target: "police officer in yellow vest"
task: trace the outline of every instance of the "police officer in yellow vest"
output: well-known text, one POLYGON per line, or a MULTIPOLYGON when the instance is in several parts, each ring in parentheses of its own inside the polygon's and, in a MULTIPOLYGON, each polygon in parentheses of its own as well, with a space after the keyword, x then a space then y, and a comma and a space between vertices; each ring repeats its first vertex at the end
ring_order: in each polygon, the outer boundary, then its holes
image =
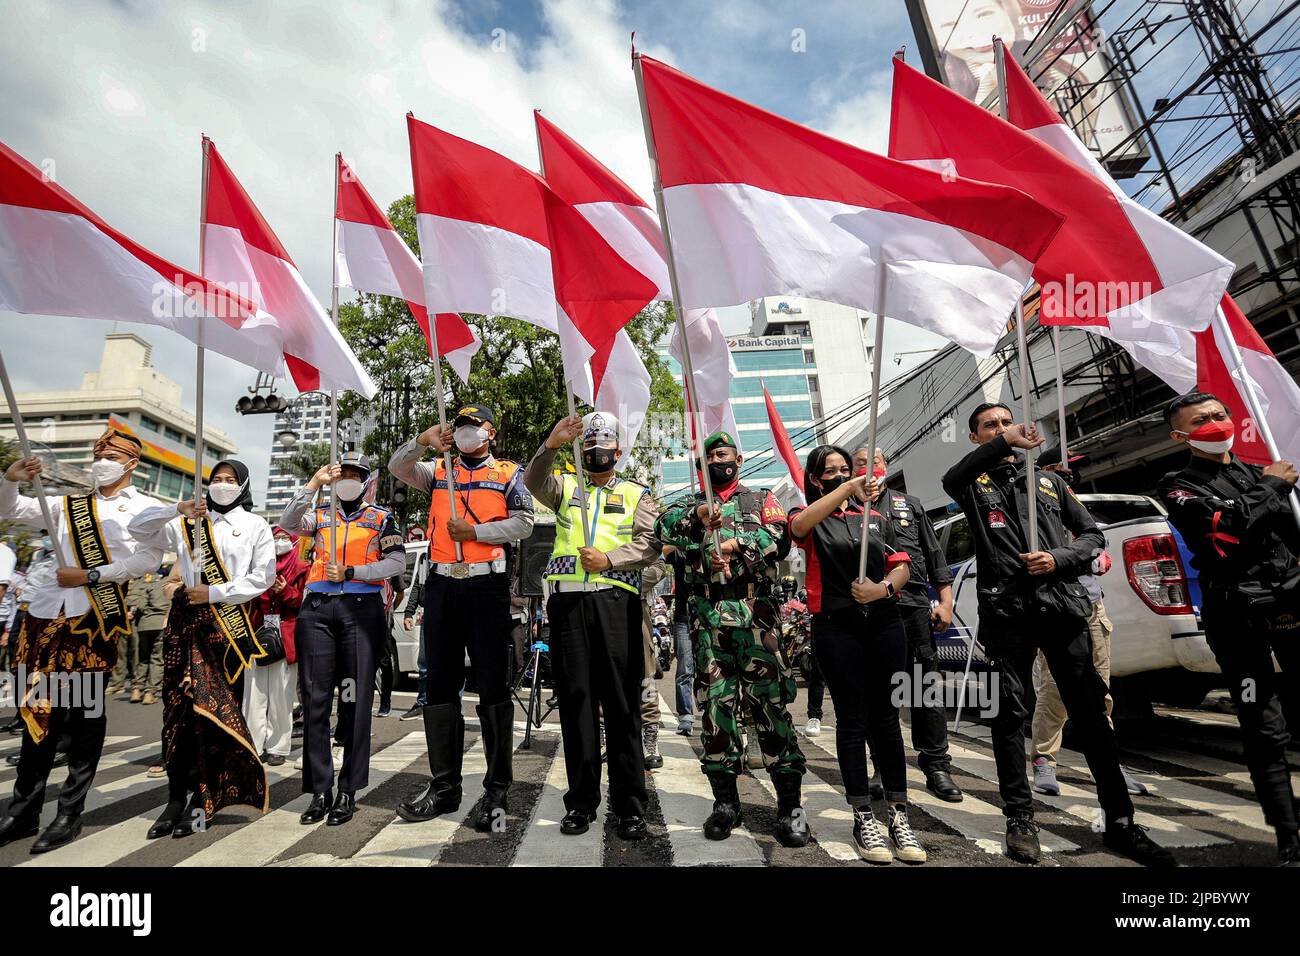
POLYGON ((631 841, 645 836, 644 812, 646 799, 640 713, 642 694, 655 692, 644 680, 640 596, 641 570, 655 561, 663 550, 653 531, 658 510, 647 488, 615 473, 619 447, 619 421, 612 415, 595 411, 584 418, 571 416, 558 423, 527 467, 524 482, 541 503, 557 512, 554 551, 544 573, 552 593, 548 603, 553 667, 557 689, 568 784, 561 833, 568 835, 586 833, 600 803, 600 715, 605 721, 612 811, 618 816, 618 836, 631 841), (590 543, 584 546, 584 525, 576 476, 553 474, 555 451, 582 435, 582 459, 590 543))
POLYGON ((296 535, 311 537, 314 545, 304 601, 297 621, 295 635, 299 664, 299 687, 303 713, 303 792, 314 796, 300 818, 303 824, 317 823, 328 814, 328 826, 348 823, 355 811, 355 792, 368 784, 371 714, 378 654, 384 646, 387 628, 382 589, 384 581, 405 570, 405 550, 391 511, 364 500, 371 469, 366 455, 354 451, 343 454, 340 463, 323 466, 286 507, 278 525, 296 535), (330 735, 331 708, 335 687, 339 692, 338 721, 345 748, 336 797, 332 797, 333 774, 330 735), (318 490, 334 483, 339 513, 331 516, 329 504, 313 506, 318 490), (332 556, 334 533, 337 537, 338 562, 332 556))
POLYGON ((509 695, 512 628, 506 546, 532 534, 533 506, 517 462, 493 457, 490 445, 496 434, 493 410, 479 402, 459 408, 452 426, 430 428, 398 450, 389 462, 390 472, 411 487, 430 493, 428 532, 430 568, 422 590, 425 608, 421 636, 427 671, 427 701, 423 715, 432 780, 422 792, 398 805, 401 818, 418 823, 460 808, 465 725, 461 711, 465 654, 469 655, 480 699, 477 707, 487 765, 483 797, 473 821, 479 832, 497 832, 506 822, 508 788, 512 779, 513 705, 509 695), (460 453, 453 463, 454 517, 444 461, 421 462, 428 449, 443 455, 453 448, 460 453))

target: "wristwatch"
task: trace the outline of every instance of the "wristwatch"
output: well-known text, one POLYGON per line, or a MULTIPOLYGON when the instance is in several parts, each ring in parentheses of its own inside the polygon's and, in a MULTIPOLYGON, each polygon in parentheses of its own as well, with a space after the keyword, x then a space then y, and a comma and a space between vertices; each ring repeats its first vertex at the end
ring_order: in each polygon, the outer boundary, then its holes
POLYGON ((100 582, 101 572, 97 569, 90 569, 87 573, 87 583, 92 586, 96 585, 100 582))
POLYGON ((344 574, 344 581, 350 581, 354 579, 355 570, 354 566, 349 565, 345 567, 344 574))
POLYGON ((887 579, 884 583, 886 590, 886 599, 895 597, 896 593, 895 587, 891 581, 887 579))

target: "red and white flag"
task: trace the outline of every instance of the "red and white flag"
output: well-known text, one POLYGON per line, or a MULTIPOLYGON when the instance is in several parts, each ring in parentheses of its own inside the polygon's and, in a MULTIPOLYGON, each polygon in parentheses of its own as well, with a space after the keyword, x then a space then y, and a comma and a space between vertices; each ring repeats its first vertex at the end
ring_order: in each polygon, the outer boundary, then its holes
MULTIPOLYGON (((661 232, 657 218, 645 202, 622 180, 538 111, 535 115, 542 168, 549 187, 581 213, 619 255, 657 287, 656 300, 671 301, 671 292, 661 232)), ((735 368, 716 314, 711 309, 691 311, 685 317, 706 435, 718 430, 726 430, 739 441, 729 396, 729 384, 735 368)), ((616 412, 619 408, 639 409, 641 415, 623 419, 633 440, 650 401, 650 377, 629 340, 623 359, 615 351, 594 406, 616 412)), ((670 352, 684 368, 676 322, 670 337, 670 352)))
POLYGON ((491 150, 407 116, 427 306, 437 310, 511 316, 560 333, 566 378, 582 388, 590 367, 589 390, 593 398, 600 393, 602 381, 616 353, 624 364, 631 341, 620 334, 629 319, 655 298, 656 286, 620 256, 580 212, 554 192, 541 176, 491 150), (603 364, 597 356, 609 355, 603 364))
MULTIPOLYGON (((424 306, 424 290, 421 264, 340 154, 336 158, 336 249, 338 282, 340 286, 367 293, 403 298, 429 343, 429 358, 435 358, 428 313, 424 306)), ((438 350, 461 379, 468 383, 472 358, 482 345, 478 335, 456 312, 443 312, 436 316, 438 350)))
POLYGON ((26 160, 0 142, 0 309, 29 314, 79 317, 147 324, 167 328, 197 343, 201 322, 203 346, 258 370, 273 374, 283 371, 279 334, 271 317, 258 311, 257 304, 157 256, 115 229, 26 160))
POLYGON ((1015 189, 950 176, 863 151, 720 92, 642 54, 640 61, 650 132, 656 152, 684 308, 731 306, 772 294, 798 294, 874 312, 880 266, 885 265, 885 315, 942 335, 981 356, 990 355, 1036 261, 1060 225, 1060 216, 1015 189))
POLYGON ((207 165, 207 190, 202 227, 204 243, 202 270, 207 277, 243 292, 273 317, 279 332, 285 362, 298 390, 353 390, 369 400, 378 390, 310 289, 280 241, 217 150, 214 143, 205 137, 204 146, 207 165))
POLYGON ((796 493, 801 503, 807 504, 804 492, 804 471, 777 408, 764 384, 763 391, 774 449, 786 463, 796 493))
POLYGON ((1043 97, 1011 56, 1005 58, 1009 123, 895 59, 889 155, 946 169, 956 174, 1020 189, 1064 216, 1064 225, 1035 267, 1034 277, 1042 286, 1040 320, 1046 324, 1079 324, 1103 328, 1126 340, 1148 343, 1154 354, 1170 354, 1173 339, 1155 325, 1198 331, 1207 328, 1234 269, 1231 262, 1126 196, 1043 97))

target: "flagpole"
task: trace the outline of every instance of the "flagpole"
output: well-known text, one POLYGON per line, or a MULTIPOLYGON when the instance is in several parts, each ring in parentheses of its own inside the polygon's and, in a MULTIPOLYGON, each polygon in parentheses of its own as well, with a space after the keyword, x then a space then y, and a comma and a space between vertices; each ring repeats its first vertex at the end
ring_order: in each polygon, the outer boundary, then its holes
MULTIPOLYGON (((633 63, 639 102, 642 114, 644 131, 652 172, 656 204, 665 246, 665 257, 669 275, 676 323, 682 346, 683 377, 693 415, 700 415, 700 405, 694 377, 694 373, 668 218, 666 212, 656 147, 647 107, 640 55, 634 55, 633 63)), ((704 458, 703 438, 693 431, 692 442, 708 509, 711 515, 715 507, 712 485, 704 458)), ((715 551, 720 550, 719 533, 715 530, 711 534, 712 545, 715 551)))
MULTIPOLYGON (((591 547, 591 534, 586 491, 586 477, 581 454, 581 434, 573 441, 574 463, 582 521, 584 547, 591 547)), ((576 415, 573 385, 572 381, 566 381, 566 387, 569 417, 576 415)))
MULTIPOLYGON (((340 151, 336 156, 336 169, 332 231, 332 283, 331 316, 334 326, 338 327, 338 215, 339 181, 342 171, 342 156, 340 151)), ((337 491, 335 481, 331 479, 330 486, 330 559, 332 564, 338 565, 338 543, 337 534, 338 512, 337 491)), ((337 389, 331 389, 330 395, 331 405, 331 434, 330 461, 331 465, 339 462, 338 435, 338 396, 337 389)))
MULTIPOLYGON (((1016 301, 1015 310, 1022 399, 1022 425, 1027 429, 1031 424, 1031 401, 1027 341, 1023 308, 1023 298, 1033 280, 1029 279, 1016 301)), ((1025 457, 1025 477, 1028 506, 1028 547, 1030 552, 1038 552, 1038 518, 1036 502, 1037 497, 1034 460, 1027 450, 1025 457)), ((1001 38, 994 36, 995 58, 1001 117, 1008 120, 1008 106, 1006 92, 1005 51, 1001 38)), ((1063 464, 1065 443, 1064 422, 1062 417, 1062 438, 1063 464)), ((1058 394, 1060 390, 1060 382, 1058 377, 1058 394)))
MULTIPOLYGON (((204 324, 202 310, 196 313, 196 385, 194 499, 197 508, 203 501, 203 486, 202 465, 204 453, 204 430, 205 354, 203 343, 203 330, 204 324)), ((209 137, 202 136, 202 189, 199 246, 199 271, 206 279, 205 242, 207 202, 209 187, 209 137)), ((195 520, 194 529, 194 581, 196 585, 203 582, 204 542, 202 534, 202 521, 195 520)))
MULTIPOLYGON (((22 415, 17 402, 2 354, 0 352, 0 379, 10 411, 17 437, 21 456, 25 459, 33 457, 22 415)), ((60 568, 70 567, 65 558, 59 535, 59 527, 55 524, 40 476, 39 473, 32 478, 33 489, 41 510, 53 547, 60 568)))
MULTIPOLYGON (((886 289, 887 270, 883 242, 878 252, 880 262, 877 267, 876 316, 872 362, 872 379, 868 434, 868 445, 872 452, 872 464, 868 471, 874 477, 874 455, 877 442, 878 406, 881 372, 886 301, 886 289)), ((872 502, 869 494, 863 506, 862 528, 857 580, 865 580, 868 554, 872 502)))
MULTIPOLYGON (((1275 441, 1245 367, 1243 356, 1220 304, 1216 309, 1214 320, 1215 327, 1227 347, 1232 365, 1239 376, 1238 383, 1238 390, 1247 404, 1250 415, 1258 429, 1271 458, 1276 461, 1281 459, 1281 453, 1275 441)), ((1300 503, 1294 486, 1288 497, 1295 520, 1300 526, 1300 503)))
MULTIPOLYGON (((441 365, 442 359, 438 342, 437 317, 434 310, 426 307, 426 317, 428 325, 440 430, 445 430, 448 425, 441 365)), ((455 519, 459 517, 455 493, 453 458, 450 448, 443 453, 444 472, 447 484, 447 492, 451 518, 455 519)), ((462 542, 452 540, 457 563, 463 563, 464 558, 462 542)), ((421 255, 421 271, 425 268, 423 255, 421 255)), ((413 113, 408 111, 407 117, 412 117, 413 113)))

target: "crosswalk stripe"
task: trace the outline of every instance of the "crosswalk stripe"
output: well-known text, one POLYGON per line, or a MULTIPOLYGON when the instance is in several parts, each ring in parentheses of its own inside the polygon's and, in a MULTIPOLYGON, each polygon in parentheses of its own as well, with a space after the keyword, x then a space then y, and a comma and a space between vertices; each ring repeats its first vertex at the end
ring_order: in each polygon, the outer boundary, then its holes
MULTIPOLYGON (((319 826, 303 826, 298 817, 310 804, 311 794, 302 794, 280 807, 272 810, 180 862, 178 866, 263 866, 288 850, 319 826)), ((368 786, 357 793, 358 800, 423 756, 427 750, 423 731, 413 731, 371 756, 368 786)))
MULTIPOLYGON (((560 822, 566 812, 563 799, 567 786, 566 765, 561 741, 557 741, 557 749, 547 774, 543 789, 511 865, 518 867, 544 866, 551 867, 598 867, 603 863, 604 843, 604 828, 597 820, 586 833, 576 836, 564 836, 559 829, 560 822)), ((608 806, 608 785, 607 774, 602 774, 602 806, 608 806)))
MULTIPOLYGON (((96 771, 97 775, 105 771, 134 762, 138 757, 161 753, 161 742, 156 742, 118 751, 114 751, 101 758, 96 771)), ((140 739, 139 736, 106 737, 105 748, 140 739)), ((17 767, 6 764, 0 765, 0 777, 8 778, 11 774, 16 780, 17 767)), ((4 789, 0 791, 0 801, 12 797, 12 780, 5 779, 3 785, 4 789)), ((53 768, 52 777, 62 768, 53 768)), ((56 794, 57 786, 51 790, 56 794)))
MULTIPOLYGON (((1201 754, 1157 745, 1144 744, 1141 751, 1142 755, 1153 759, 1206 773, 1216 778, 1228 781, 1252 794, 1254 793, 1254 785, 1249 773, 1241 763, 1235 763, 1201 754)), ((1295 790, 1300 791, 1300 771, 1292 771, 1291 775, 1292 785, 1295 790)))
POLYGON ((396 817, 350 858, 340 860, 340 865, 361 866, 431 866, 472 811, 483 793, 482 777, 487 767, 481 736, 464 752, 462 774, 462 802, 456 813, 441 815, 427 822, 411 823, 396 817))
MULTIPOLYGON (((852 840, 853 814, 841 793, 809 771, 803 778, 801 792, 802 805, 808 825, 817 844, 834 859, 849 862, 861 860, 852 840)), ((775 800, 776 790, 768 774, 764 771, 754 773, 755 778, 767 793, 775 800)))

